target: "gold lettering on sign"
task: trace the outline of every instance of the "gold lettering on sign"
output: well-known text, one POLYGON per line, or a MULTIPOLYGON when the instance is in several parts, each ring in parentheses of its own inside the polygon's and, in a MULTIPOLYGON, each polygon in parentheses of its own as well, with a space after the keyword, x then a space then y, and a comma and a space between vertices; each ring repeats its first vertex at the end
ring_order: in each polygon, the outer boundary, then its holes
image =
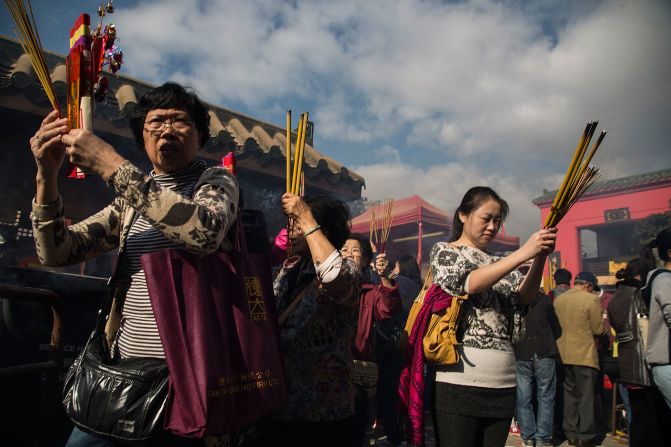
POLYGON ((250 316, 253 321, 265 321, 267 317, 260 278, 256 277, 251 277, 245 276, 245 289, 249 306, 250 316))
POLYGON ((236 375, 220 377, 218 381, 218 388, 207 390, 207 395, 209 399, 219 398, 231 395, 263 389, 275 386, 279 384, 279 378, 273 377, 270 369, 244 372, 236 375))

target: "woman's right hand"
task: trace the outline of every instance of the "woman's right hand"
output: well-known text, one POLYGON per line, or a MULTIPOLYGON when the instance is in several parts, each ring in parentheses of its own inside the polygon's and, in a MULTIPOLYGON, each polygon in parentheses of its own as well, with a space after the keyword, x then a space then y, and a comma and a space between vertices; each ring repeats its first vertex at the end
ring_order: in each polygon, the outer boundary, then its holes
POLYGON ((69 131, 66 118, 59 118, 58 111, 53 111, 45 117, 36 133, 30 140, 30 147, 36 162, 39 177, 46 179, 55 178, 63 162, 65 154, 65 147, 61 141, 61 137, 69 131))
POLYGON ((304 232, 315 227, 317 223, 313 216, 310 208, 303 200, 300 196, 289 193, 284 193, 281 199, 282 211, 289 219, 293 219, 298 228, 294 229, 299 229, 304 232))
POLYGON ((375 270, 379 277, 390 277, 387 273, 388 268, 389 264, 389 260, 387 258, 385 253, 379 253, 375 258, 375 270))
POLYGON ((528 260, 540 255, 544 255, 546 256, 554 251, 557 234, 557 228, 546 228, 548 229, 543 229, 531 235, 525 243, 520 249, 523 254, 525 259, 528 260))

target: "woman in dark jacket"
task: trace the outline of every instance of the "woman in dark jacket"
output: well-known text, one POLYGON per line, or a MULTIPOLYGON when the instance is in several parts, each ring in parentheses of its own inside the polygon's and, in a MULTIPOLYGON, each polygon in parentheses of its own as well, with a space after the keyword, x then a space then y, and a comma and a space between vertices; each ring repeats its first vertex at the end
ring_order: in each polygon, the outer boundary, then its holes
POLYGON ((644 360, 644 352, 642 352, 636 322, 636 309, 634 305, 636 291, 642 284, 640 280, 640 263, 638 259, 630 260, 626 268, 618 272, 619 281, 617 285, 617 289, 607 309, 609 320, 613 329, 616 333, 618 344, 618 363, 621 383, 636 385, 650 385, 650 378, 644 360))
POLYGON ((618 355, 619 381, 625 386, 621 393, 624 398, 627 393, 630 407, 629 432, 629 447, 648 446, 661 446, 666 445, 662 428, 663 420, 659 410, 664 411, 664 402, 659 392, 652 383, 647 365, 644 358, 645 354, 637 323, 637 314, 644 311, 645 306, 641 302, 639 289, 644 284, 641 280, 641 265, 639 259, 633 259, 628 263, 626 268, 619 271, 616 275, 618 279, 617 288, 607 308, 608 316, 611 326, 616 333, 616 340, 618 344, 618 355), (638 299, 639 305, 634 305, 638 299))
MULTIPOLYGON (((370 426, 371 419, 372 395, 360 384, 356 383, 356 368, 363 368, 363 364, 356 361, 370 362, 374 363, 376 359, 373 332, 374 323, 390 318, 401 309, 401 301, 398 286, 389 279, 389 262, 383 254, 377 256, 375 260, 375 272, 368 267, 372 261, 373 253, 368 238, 361 234, 355 233, 350 235, 341 250, 343 258, 352 260, 361 271, 362 281, 359 302, 359 312, 357 329, 352 346, 352 351, 355 362, 355 413, 352 438, 352 447, 362 447, 366 428, 370 426), (376 285, 371 278, 375 273, 380 280, 376 285)), ((378 367, 369 364, 368 367, 378 367)))

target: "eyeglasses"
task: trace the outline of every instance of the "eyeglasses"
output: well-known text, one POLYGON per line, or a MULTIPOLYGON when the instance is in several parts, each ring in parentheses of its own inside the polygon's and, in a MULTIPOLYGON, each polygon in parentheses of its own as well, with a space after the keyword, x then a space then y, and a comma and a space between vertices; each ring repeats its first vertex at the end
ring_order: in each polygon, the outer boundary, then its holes
POLYGON ((351 249, 344 247, 339 251, 341 251, 341 255, 346 256, 362 256, 362 253, 360 249, 356 248, 351 249))
POLYGON ((149 120, 144 123, 146 128, 149 132, 156 133, 162 132, 167 128, 168 124, 177 132, 185 132, 191 129, 194 123, 184 118, 175 118, 168 120, 169 119, 157 118, 149 120))

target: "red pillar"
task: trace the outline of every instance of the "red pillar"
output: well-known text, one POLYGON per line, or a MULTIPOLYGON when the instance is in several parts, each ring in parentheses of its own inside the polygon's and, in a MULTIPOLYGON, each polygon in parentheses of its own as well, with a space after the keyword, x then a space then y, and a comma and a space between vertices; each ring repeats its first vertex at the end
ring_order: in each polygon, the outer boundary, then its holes
POLYGON ((418 266, 422 267, 421 266, 422 260, 422 240, 423 234, 422 227, 422 223, 420 220, 418 223, 418 247, 417 260, 418 266))

